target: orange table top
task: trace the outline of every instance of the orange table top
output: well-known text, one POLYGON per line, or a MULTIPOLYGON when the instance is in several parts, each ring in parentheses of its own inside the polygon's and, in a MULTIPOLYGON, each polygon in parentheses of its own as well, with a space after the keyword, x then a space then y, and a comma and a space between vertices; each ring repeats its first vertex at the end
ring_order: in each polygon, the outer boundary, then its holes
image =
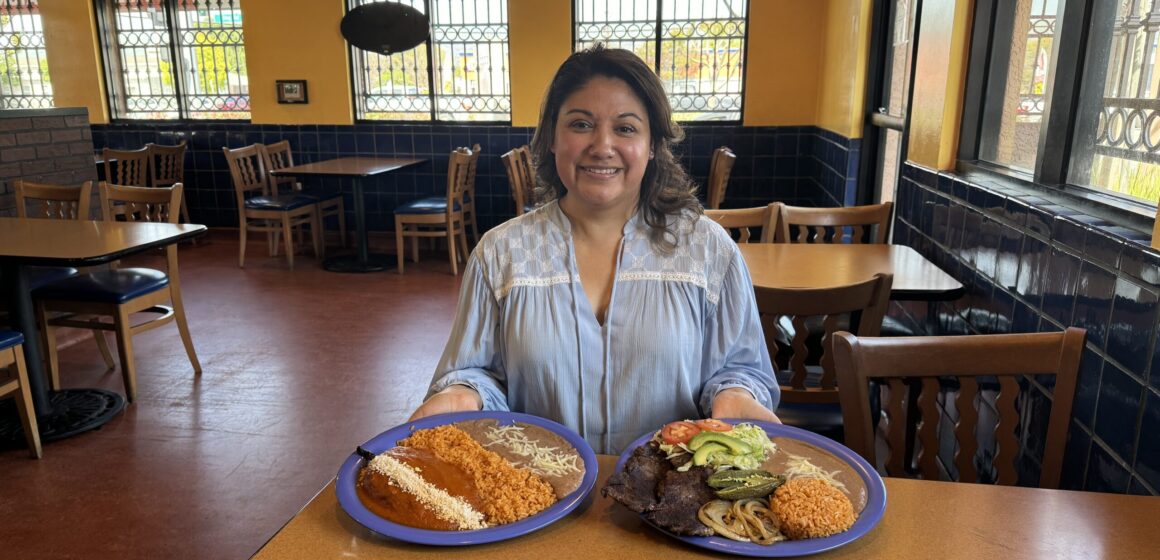
POLYGON ((392 171, 429 161, 421 158, 389 158, 367 157, 343 157, 306 164, 302 164, 271 171, 271 175, 296 175, 341 176, 370 176, 392 171))
POLYGON ((132 253, 169 244, 204 233, 207 229, 205 225, 134 222, 121 222, 74 220, 0 218, 0 260, 25 264, 70 265, 85 265, 102 264, 132 253))

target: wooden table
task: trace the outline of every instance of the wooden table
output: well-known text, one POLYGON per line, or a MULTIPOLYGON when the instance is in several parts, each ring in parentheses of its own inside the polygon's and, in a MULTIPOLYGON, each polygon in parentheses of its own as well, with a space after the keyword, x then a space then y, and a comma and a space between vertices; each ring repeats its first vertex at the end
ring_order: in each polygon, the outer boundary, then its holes
POLYGON ((65 266, 90 266, 103 264, 156 247, 161 247, 203 234, 206 230, 205 225, 71 220, 0 218, 0 278, 15 328, 25 334, 24 350, 30 388, 43 441, 53 441, 98 427, 120 411, 124 404, 120 396, 109 391, 94 389, 74 389, 52 392, 47 389, 39 345, 40 341, 30 294, 28 267, 32 265, 65 266))
POLYGON ((750 243, 739 245, 755 286, 788 288, 841 286, 867 280, 877 273, 894 273, 891 300, 954 300, 964 292, 962 284, 910 247, 899 245, 750 243))
MULTIPOLYGON (((962 558, 1153 558, 1160 544, 1160 532, 1155 531, 1155 520, 1160 518, 1160 498, 1149 497, 887 478, 887 509, 881 522, 861 539, 836 550, 809 557, 820 559, 849 558, 929 559, 962 558)), ((336 501, 333 480, 261 548, 254 558, 283 560, 329 558, 368 559, 442 558, 449 554, 474 560, 538 558, 722 558, 710 551, 688 546, 645 525, 637 516, 599 493, 615 462, 615 456, 599 456, 600 475, 591 497, 575 511, 545 529, 508 541, 462 548, 444 548, 414 545, 375 535, 347 516, 336 501)))
POLYGON ((366 178, 394 171, 426 162, 426 159, 404 158, 344 157, 330 160, 292 166, 273 171, 272 175, 281 176, 353 177, 353 199, 357 240, 357 252, 355 256, 342 256, 325 259, 323 266, 328 270, 342 272, 368 272, 384 270, 395 266, 393 259, 386 255, 373 255, 369 253, 368 236, 366 226, 364 192, 364 182, 366 178))

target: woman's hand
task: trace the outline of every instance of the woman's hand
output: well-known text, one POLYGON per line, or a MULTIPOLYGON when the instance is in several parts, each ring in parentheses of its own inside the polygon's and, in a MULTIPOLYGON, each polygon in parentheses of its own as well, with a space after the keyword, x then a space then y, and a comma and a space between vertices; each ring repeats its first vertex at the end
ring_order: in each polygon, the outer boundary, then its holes
POLYGON ((476 411, 482 409, 482 400, 479 394, 470 387, 462 385, 451 385, 427 399, 409 418, 408 422, 437 414, 467 411, 476 411))
POLYGON ((717 393, 712 404, 712 417, 717 419, 728 418, 755 420, 780 423, 779 418, 771 411, 758 402, 747 389, 735 387, 723 390, 717 393))

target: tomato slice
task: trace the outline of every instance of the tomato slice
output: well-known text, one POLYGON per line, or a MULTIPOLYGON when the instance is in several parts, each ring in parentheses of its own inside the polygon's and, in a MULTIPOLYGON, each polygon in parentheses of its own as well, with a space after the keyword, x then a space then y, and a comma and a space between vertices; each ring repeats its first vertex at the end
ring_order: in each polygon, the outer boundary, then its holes
POLYGON ((661 430, 661 438, 663 442, 670 445, 674 445, 687 442, 695 435, 701 431, 694 423, 686 421, 677 421, 665 425, 661 430))
POLYGON ((696 421, 695 424, 700 430, 716 432, 725 432, 733 430, 733 426, 718 419, 702 419, 696 421))

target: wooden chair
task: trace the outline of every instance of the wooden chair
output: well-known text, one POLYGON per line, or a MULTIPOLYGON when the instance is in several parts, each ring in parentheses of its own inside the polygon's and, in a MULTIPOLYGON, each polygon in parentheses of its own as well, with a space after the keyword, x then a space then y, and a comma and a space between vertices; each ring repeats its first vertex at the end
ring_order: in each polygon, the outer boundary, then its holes
POLYGON ((889 274, 879 274, 866 281, 856 284, 827 288, 769 288, 755 287, 757 305, 767 339, 767 346, 775 363, 781 364, 778 376, 781 389, 781 402, 777 412, 783 423, 800 427, 842 441, 842 420, 837 379, 832 352, 832 335, 839 330, 839 318, 858 316, 858 332, 867 336, 877 336, 889 302, 889 296, 893 277, 889 274), (790 321, 794 335, 788 346, 790 355, 779 359, 774 323, 790 321), (811 318, 820 318, 822 329, 819 346, 812 348, 808 342, 811 336, 811 318), (815 367, 806 365, 812 354, 818 354, 815 367))
POLYGON ((13 396, 27 444, 33 457, 38 459, 42 457, 42 448, 37 421, 28 380, 23 348, 23 335, 17 331, 0 331, 0 397, 13 396))
POLYGON ((711 160, 708 182, 707 205, 709 209, 719 209, 724 199, 729 180, 736 156, 730 148, 723 146, 714 150, 711 160))
POLYGON ((396 209, 394 215, 395 220, 398 273, 403 275, 405 258, 404 239, 410 237, 414 263, 419 261, 418 237, 434 238, 446 237, 453 276, 458 274, 458 257, 460 247, 465 259, 468 255, 465 223, 463 213, 464 206, 463 198, 468 178, 469 169, 478 158, 478 152, 465 148, 457 148, 450 155, 446 193, 444 197, 430 197, 409 202, 396 209))
POLYGON ((533 202, 535 179, 534 171, 531 162, 531 154, 528 145, 523 145, 507 152, 501 156, 506 170, 516 208, 516 216, 529 212, 535 207, 533 202))
MULTIPOLYGON (((137 395, 136 372, 132 340, 135 335, 175 321, 194 373, 200 374, 202 370, 193 345, 186 318, 178 273, 177 244, 166 246, 167 271, 144 268, 116 268, 92 272, 41 287, 33 292, 38 322, 42 327, 51 383, 54 390, 60 387, 57 351, 52 329, 63 326, 115 332, 127 398, 131 403, 137 395), (145 321, 135 324, 130 321, 130 316, 138 313, 151 315, 145 321), (48 312, 61 312, 66 315, 50 317, 48 312), (100 319, 106 316, 112 318, 110 323, 100 319)), ((183 187, 181 182, 169 187, 146 188, 114 185, 103 182, 99 185, 103 219, 110 222, 120 216, 129 221, 177 223, 183 187), (120 212, 114 212, 116 203, 120 203, 120 212)), ((103 337, 100 331, 95 336, 103 337)))
POLYGON ((1045 436, 1038 486, 1058 489, 1073 400, 1084 344, 1085 330, 1071 327, 1062 332, 985 335, 870 338, 843 333, 836 334, 834 349, 846 434, 846 445, 875 465, 879 465, 868 397, 868 380, 878 380, 887 390, 879 432, 884 432, 884 469, 887 476, 918 477, 932 480, 947 479, 968 482, 989 481, 993 469, 996 484, 1013 485, 1020 482, 1018 466, 1022 450, 1016 433, 1036 426, 1027 411, 1042 411, 1050 402, 1050 415, 1045 436), (993 406, 983 403, 979 377, 1000 387, 993 406), (978 452, 984 437, 997 443, 989 461, 979 461, 978 452), (906 426, 917 426, 916 445, 907 445, 906 426), (957 380, 957 389, 942 388, 940 378, 957 380), (980 417, 998 414, 995 422, 980 423, 980 417), (917 449, 909 455, 898 451, 913 448, 917 449), (982 462, 984 472, 976 470, 982 462))
POLYGON ((272 234, 279 233, 284 240, 288 266, 293 271, 295 250, 291 233, 294 226, 310 226, 315 256, 321 259, 324 254, 321 238, 320 221, 315 199, 298 194, 282 195, 272 195, 260 143, 242 148, 234 149, 222 148, 228 164, 234 186, 239 213, 239 267, 244 267, 244 261, 248 232, 267 233, 270 256, 277 256, 277 239, 272 234))
MULTIPOLYGON (((324 227, 326 218, 331 217, 337 218, 339 229, 341 246, 346 248, 347 240, 347 233, 345 219, 344 199, 341 191, 328 191, 320 189, 304 189, 302 183, 292 176, 279 176, 269 175, 272 195, 295 194, 303 195, 316 200, 319 217, 320 227, 324 227), (283 185, 289 187, 284 194, 283 185)), ((271 172, 293 166, 294 162, 290 143, 287 139, 268 145, 262 145, 261 152, 267 172, 271 172)), ((320 234, 325 242, 324 232, 320 229, 320 234)))
POLYGON ((752 235, 750 228, 761 228, 760 243, 770 243, 774 241, 781 203, 774 202, 766 206, 740 209, 732 209, 722 210, 706 209, 705 215, 731 232, 737 231, 736 242, 741 243, 751 243, 752 235))
POLYGON ((849 207, 826 207, 822 208, 802 207, 783 205, 781 209, 780 226, 776 241, 795 243, 839 243, 847 240, 852 243, 862 243, 885 244, 889 236, 892 208, 891 201, 879 204, 849 207), (847 228, 853 231, 850 235, 846 235, 847 228))
MULTIPOLYGON (((146 146, 150 176, 149 187, 165 187, 184 182, 184 167, 187 142, 183 139, 177 146, 170 146, 147 143, 146 146)), ((180 216, 183 223, 189 223, 190 219, 186 200, 187 196, 182 195, 181 200, 180 216)), ((115 184, 121 184, 114 181, 110 181, 115 184)))
POLYGON ((465 230, 469 226, 472 234, 472 245, 477 244, 480 238, 477 226, 475 203, 475 191, 476 177, 479 157, 481 150, 480 144, 476 143, 471 148, 473 155, 467 171, 464 190, 464 205, 463 210, 465 230))
POLYGON ((101 149, 104 162, 104 180, 111 184, 131 186, 146 187, 150 186, 149 177, 149 154, 147 146, 136 150, 121 150, 106 148, 101 149))

